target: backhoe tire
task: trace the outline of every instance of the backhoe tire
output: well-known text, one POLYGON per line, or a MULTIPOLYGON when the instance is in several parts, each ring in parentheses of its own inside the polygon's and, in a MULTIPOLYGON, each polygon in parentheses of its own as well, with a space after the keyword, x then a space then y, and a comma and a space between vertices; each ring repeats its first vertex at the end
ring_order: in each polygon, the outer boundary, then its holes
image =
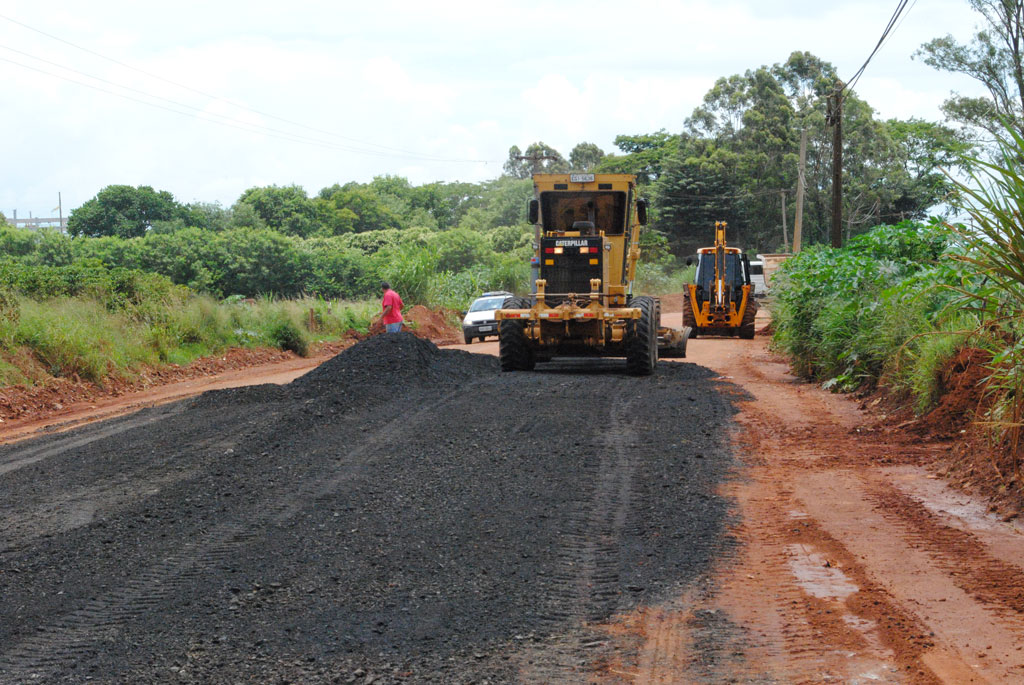
MULTIPOLYGON (((499 358, 502 371, 524 371, 533 370, 535 363, 535 356, 525 332, 526 323, 522 320, 516 319, 505 319, 499 322, 499 358)), ((526 298, 517 297, 506 299, 503 305, 503 309, 528 309, 532 307, 531 301, 526 298)))
POLYGON ((696 322, 696 318, 693 312, 692 303, 688 293, 685 299, 684 297, 682 315, 683 327, 690 327, 691 331, 690 338, 694 338, 698 337, 699 330, 696 322))
POLYGON ((752 298, 748 298, 747 305, 739 329, 739 337, 743 339, 753 339, 755 335, 755 319, 758 309, 758 305, 752 298))
POLYGON ((657 339, 657 308, 653 298, 645 296, 641 296, 631 299, 629 306, 641 309, 641 318, 633 320, 625 345, 627 371, 633 375, 651 375, 654 371, 658 360, 657 339))

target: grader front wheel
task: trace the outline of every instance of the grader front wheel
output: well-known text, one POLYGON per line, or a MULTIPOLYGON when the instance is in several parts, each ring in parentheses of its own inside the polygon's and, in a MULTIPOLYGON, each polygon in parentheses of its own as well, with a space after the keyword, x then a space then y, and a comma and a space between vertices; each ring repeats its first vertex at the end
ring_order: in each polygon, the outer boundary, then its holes
MULTIPOLYGON (((508 371, 533 370, 535 363, 535 356, 525 333, 525 321, 517 319, 503 319, 499 324, 499 358, 502 371, 508 371)), ((529 309, 533 305, 528 298, 517 297, 505 299, 502 309, 529 309)))

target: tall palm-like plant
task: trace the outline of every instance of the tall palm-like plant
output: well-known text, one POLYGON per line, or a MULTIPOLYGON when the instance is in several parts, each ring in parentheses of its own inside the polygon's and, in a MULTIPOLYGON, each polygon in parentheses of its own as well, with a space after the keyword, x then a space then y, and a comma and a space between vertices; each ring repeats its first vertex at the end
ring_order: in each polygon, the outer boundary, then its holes
POLYGON ((1015 475, 1020 476, 1022 436, 1024 425, 1024 137, 1015 126, 1006 123, 1004 134, 997 138, 997 154, 990 160, 973 159, 968 182, 956 181, 963 208, 969 214, 971 222, 954 228, 964 241, 966 249, 958 258, 976 267, 981 278, 977 285, 958 289, 961 294, 959 306, 971 306, 982 314, 981 339, 993 352, 988 388, 994 401, 987 420, 1000 446, 1004 447, 1015 475))

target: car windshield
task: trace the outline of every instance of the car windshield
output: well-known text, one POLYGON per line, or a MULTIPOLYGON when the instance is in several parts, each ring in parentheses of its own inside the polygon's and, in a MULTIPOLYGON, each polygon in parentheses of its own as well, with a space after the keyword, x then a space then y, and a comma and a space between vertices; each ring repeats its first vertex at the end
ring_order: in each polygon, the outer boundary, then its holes
POLYGON ((469 310, 471 312, 500 309, 506 297, 504 296, 497 297, 482 298, 473 302, 469 310))

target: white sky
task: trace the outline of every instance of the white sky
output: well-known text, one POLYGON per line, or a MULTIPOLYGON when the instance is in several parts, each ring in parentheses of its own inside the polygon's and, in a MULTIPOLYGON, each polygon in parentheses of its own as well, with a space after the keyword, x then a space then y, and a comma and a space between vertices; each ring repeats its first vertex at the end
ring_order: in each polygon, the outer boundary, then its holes
MULTIPOLYGON (((511 146, 543 141, 567 155, 578 142, 592 142, 611 153, 615 135, 677 131, 717 78, 784 61, 793 50, 806 50, 833 64, 848 79, 866 59, 896 7, 898 0, 759 0, 610 2, 603 0, 444 1, 250 0, 243 2, 214 0, 65 2, 0 0, 0 76, 4 92, 0 116, 0 210, 9 217, 52 216, 61 192, 65 215, 109 184, 148 185, 171 192, 179 201, 232 203, 250 186, 299 184, 312 196, 325 186, 387 174, 404 176, 415 184, 437 181, 480 181, 498 177, 511 146)), ((950 33, 965 42, 979 21, 965 0, 918 0, 868 68, 856 91, 884 117, 943 119, 938 107, 951 91, 980 93, 974 82, 938 72, 910 56, 926 40, 950 33)))

